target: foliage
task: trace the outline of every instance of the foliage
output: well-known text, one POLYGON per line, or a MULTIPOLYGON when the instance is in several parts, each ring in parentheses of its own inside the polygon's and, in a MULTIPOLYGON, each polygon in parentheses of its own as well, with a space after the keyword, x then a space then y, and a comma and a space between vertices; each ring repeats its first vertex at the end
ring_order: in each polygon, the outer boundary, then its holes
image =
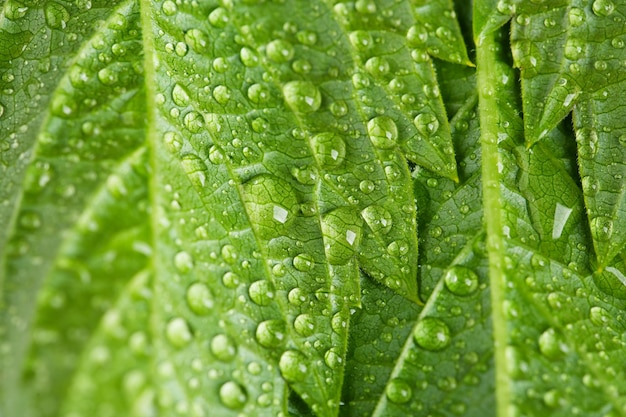
POLYGON ((626 250, 626 135, 625 76, 626 4, 616 0, 355 0, 274 1, 270 0, 54 0, 3 0, 0 25, 0 417, 209 416, 626 416, 626 250))

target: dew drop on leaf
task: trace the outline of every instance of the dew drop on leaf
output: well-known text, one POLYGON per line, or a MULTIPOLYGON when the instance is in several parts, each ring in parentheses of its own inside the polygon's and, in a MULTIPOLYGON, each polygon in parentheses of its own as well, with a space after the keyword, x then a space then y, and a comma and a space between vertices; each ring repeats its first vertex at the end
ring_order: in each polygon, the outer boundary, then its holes
POLYGON ((385 234, 389 233, 393 224, 392 217, 389 211, 383 207, 378 205, 372 205, 367 207, 361 211, 361 215, 369 227, 374 233, 381 234, 385 234))
POLYGON ((603 216, 599 216, 591 219, 590 224, 591 233, 595 240, 600 241, 607 241, 611 239, 613 232, 613 221, 608 217, 603 216))
POLYGON ((294 257, 293 262, 293 266, 299 271, 304 272, 308 272, 313 268, 314 264, 314 260, 309 254, 303 253, 294 257))
POLYGON ((225 105, 229 101, 231 97, 231 93, 229 88, 223 85, 219 85, 214 88, 212 95, 219 104, 225 105))
POLYGON ((218 7, 211 12, 210 12, 208 17, 209 23, 213 26, 217 28, 221 28, 225 27, 229 20, 227 11, 223 7, 218 7))
POLYGON ((257 327, 255 336, 258 343, 262 346, 268 348, 276 348, 281 346, 285 341, 285 323, 281 320, 267 320, 261 322, 257 327))
POLYGON ((199 282, 195 282, 187 288, 186 299, 187 303, 191 311, 198 315, 206 315, 210 313, 214 305, 214 301, 212 293, 206 284, 199 282))
POLYGON ((419 132, 424 136, 428 137, 436 132, 439 128, 439 122, 435 115, 428 113, 421 113, 416 116, 414 120, 414 124, 419 132))
POLYGON ((367 130, 373 145, 382 149, 388 149, 392 148, 397 144, 398 136, 398 131, 396 123, 389 116, 378 116, 368 121, 367 130))
POLYGON ((279 368, 281 373, 286 380, 290 382, 298 382, 303 380, 306 376, 308 369, 306 363, 307 359, 301 352, 293 350, 287 350, 282 355, 279 362, 279 368))
POLYGON ((259 280, 252 283, 249 288, 248 291, 251 300, 256 304, 262 306, 268 305, 273 301, 275 296, 273 284, 269 281, 265 280, 259 280))
POLYGON ((608 16, 614 12, 615 6, 612 0, 596 0, 593 2, 592 9, 597 16, 604 17, 608 16))
POLYGON ((567 349, 561 336, 553 328, 549 328, 540 335, 538 342, 539 348, 541 353, 547 358, 553 360, 559 359, 563 356, 567 349))
POLYGON ((322 218, 321 225, 326 251, 327 259, 331 264, 340 265, 346 264, 355 254, 355 252, 359 245, 361 234, 361 225, 362 221, 355 211, 347 207, 343 207, 334 210, 328 213, 322 218))
POLYGON ((166 327, 166 338, 174 347, 181 348, 187 345, 193 338, 190 328, 186 321, 182 318, 178 317, 173 319, 169 321, 166 327))
POLYGON ((320 90, 310 81, 292 81, 287 83, 283 87, 283 95, 288 106, 296 113, 308 113, 316 111, 320 108, 322 100, 320 90))
POLYGON ((410 386, 407 382, 403 380, 398 378, 393 378, 387 385, 385 392, 388 399, 393 403, 399 404, 403 404, 411 400, 412 394, 412 390, 410 386))
POLYGON ((365 66, 366 70, 374 77, 382 77, 389 73, 390 68, 389 62, 385 58, 381 57, 372 57, 366 61, 365 66))
POLYGON ((239 409, 243 408, 247 401, 247 395, 245 390, 242 386, 237 383, 232 381, 228 381, 221 386, 219 392, 219 397, 221 402, 227 407, 231 409, 239 409))
POLYGON ((174 265, 178 271, 182 273, 186 273, 190 271, 193 267, 193 259, 189 253, 184 251, 182 251, 177 253, 174 257, 174 265))
POLYGON ((304 292, 301 288, 297 287, 289 291, 288 295, 288 299, 289 303, 295 306, 299 306, 303 304, 306 300, 306 296, 304 292))
POLYGON ((447 325, 441 319, 427 317, 419 321, 414 329, 413 336, 415 342, 421 347, 427 350, 434 351, 442 350, 449 345, 451 340, 450 331, 447 325))
POLYGON ((456 265, 449 269, 444 276, 444 280, 446 287, 453 294, 461 296, 465 296, 473 294, 478 288, 478 277, 476 273, 467 267, 456 265))
POLYGON ((316 135, 311 139, 316 159, 321 166, 325 168, 333 168, 341 165, 344 160, 346 152, 346 145, 344 140, 338 135, 334 133, 323 133, 316 135))
POLYGON ((221 252, 222 257, 226 262, 231 264, 235 262, 237 260, 238 256, 236 249, 233 245, 227 244, 222 247, 221 252))
POLYGON ((232 361, 235 357, 237 353, 237 348, 235 344, 229 336, 223 334, 219 334, 211 339, 210 348, 211 353, 219 360, 223 362, 227 362, 232 361))
POLYGON ((222 277, 222 283, 223 283, 225 287, 232 289, 237 288, 240 282, 239 277, 236 273, 230 271, 225 273, 222 277))
POLYGON ((279 39, 269 42, 266 48, 266 53, 269 59, 275 62, 281 63, 286 62, 292 59, 294 55, 294 49, 292 45, 288 41, 279 39))
POLYGON ((190 132, 195 133, 199 132, 203 128, 204 120, 201 114, 195 111, 191 111, 184 116, 183 121, 184 125, 190 132))
POLYGON ((365 50, 369 48, 373 44, 373 40, 369 32, 360 30, 356 31, 350 32, 349 38, 352 44, 356 49, 361 50, 365 50))
POLYGON ((568 19, 571 26, 576 27, 580 26, 584 23, 586 19, 586 15, 583 9, 578 8, 576 7, 572 7, 569 12, 568 15, 568 19))
POLYGON ((209 38, 205 33, 198 29, 193 28, 186 32, 184 37, 185 41, 192 49, 198 53, 203 53, 207 49, 209 42, 209 38))
POLYGON ((183 87, 179 84, 175 84, 175 85, 172 91, 172 99, 176 105, 181 106, 187 106, 189 102, 189 95, 184 87, 183 87))
MULTIPOLYGON (((313 334, 315 330, 315 322, 312 316, 308 314, 304 313, 297 316, 294 322, 294 328, 297 333, 302 336, 309 336, 313 334)), ((296 293, 295 296, 297 303, 291 303, 297 305, 301 304, 304 300, 299 298, 299 297, 296 293)), ((291 300, 293 290, 289 294, 291 300)))
POLYGON ((269 99, 270 95, 268 88, 261 84, 255 83, 248 88, 247 93, 248 97, 252 102, 256 104, 260 104, 265 102, 269 99))
POLYGON ((177 13, 177 8, 176 4, 172 1, 171 0, 167 0, 162 4, 162 9, 163 13, 167 16, 172 16, 177 13))
POLYGON ((46 3, 44 11, 45 19, 48 26, 53 29, 64 29, 67 25, 67 23, 70 19, 70 14, 66 8, 62 5, 54 1, 50 1, 46 3))
POLYGON ((332 369, 336 369, 338 367, 342 364, 343 360, 342 356, 338 353, 336 348, 331 348, 325 352, 324 359, 325 362, 328 367, 332 369))

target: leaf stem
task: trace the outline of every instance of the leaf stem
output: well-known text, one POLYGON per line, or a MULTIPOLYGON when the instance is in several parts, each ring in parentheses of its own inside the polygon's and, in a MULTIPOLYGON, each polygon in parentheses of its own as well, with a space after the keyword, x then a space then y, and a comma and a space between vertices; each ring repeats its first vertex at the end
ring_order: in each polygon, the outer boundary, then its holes
POLYGON ((487 244, 492 304, 492 315, 495 345, 496 385, 497 415, 501 417, 507 416, 511 397, 510 383, 506 369, 506 350, 507 340, 506 321, 504 315, 504 288, 505 284, 504 263, 504 241, 502 233, 502 207, 500 189, 501 180, 499 170, 498 135, 502 130, 500 124, 502 117, 499 107, 499 99, 497 87, 500 83, 498 79, 498 69, 496 31, 481 35, 477 42, 477 74, 481 135, 484 217, 487 234, 487 244))

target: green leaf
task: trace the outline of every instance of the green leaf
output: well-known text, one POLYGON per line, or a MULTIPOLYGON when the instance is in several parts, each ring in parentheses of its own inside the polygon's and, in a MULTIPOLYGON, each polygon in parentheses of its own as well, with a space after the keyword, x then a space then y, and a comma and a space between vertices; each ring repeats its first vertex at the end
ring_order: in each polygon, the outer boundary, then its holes
POLYGON ((625 324, 626 278, 623 129, 623 5, 617 1, 461 0, 270 1, 266 0, 52 1, 6 0, 0 13, 0 415, 9 417, 208 416, 336 417, 341 416, 626 416, 625 324))

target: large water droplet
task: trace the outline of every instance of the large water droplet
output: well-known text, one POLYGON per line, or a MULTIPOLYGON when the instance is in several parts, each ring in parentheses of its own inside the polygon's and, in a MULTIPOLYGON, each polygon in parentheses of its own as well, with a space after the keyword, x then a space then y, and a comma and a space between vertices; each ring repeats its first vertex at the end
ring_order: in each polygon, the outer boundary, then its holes
POLYGON ((390 69, 390 64, 385 58, 381 57, 372 57, 365 62, 365 67, 368 72, 375 77, 382 77, 389 73, 390 69))
POLYGON ((435 115, 428 113, 420 113, 414 118, 414 123, 419 132, 423 135, 428 137, 433 134, 438 130, 439 126, 439 122, 435 115))
POLYGON ((56 2, 50 1, 46 3, 44 11, 46 22, 49 27, 55 29, 64 29, 67 25, 67 23, 70 19, 70 14, 66 8, 62 5, 56 2))
POLYGON ((262 322, 257 326, 256 333, 256 339, 259 344, 267 348, 276 348, 282 345, 285 341, 285 323, 280 320, 267 320, 262 322))
POLYGON ((379 116, 370 120, 367 125, 368 132, 373 145, 382 149, 388 149, 392 148, 396 145, 398 137, 398 130, 395 122, 389 116, 379 116))
POLYGON ((305 253, 303 253, 294 257, 293 262, 293 266, 298 270, 303 272, 307 272, 311 270, 315 263, 313 257, 305 253))
POLYGON ((597 241, 607 241, 611 239, 613 232, 613 220, 608 217, 602 216, 592 218, 590 222, 590 227, 592 235, 597 241))
POLYGON ((248 292, 251 299, 255 304, 263 306, 268 305, 273 301, 275 296, 273 284, 269 281, 265 280, 260 280, 252 283, 249 288, 248 292))
POLYGON ((210 290, 206 284, 199 282, 194 282, 187 290, 186 297, 187 303, 191 311, 198 315, 207 315, 212 311, 214 304, 213 296, 210 290))
POLYGON ((595 0, 592 6, 593 12, 598 16, 604 17, 608 16, 614 12, 615 6, 612 0, 595 0))
POLYGON ((174 347, 181 348, 187 345, 193 338, 191 331, 186 321, 182 318, 174 318, 167 323, 166 330, 166 338, 174 347))
POLYGON ((569 38, 565 45, 564 53, 565 57, 571 60, 576 60, 582 57, 584 53, 586 42, 580 39, 573 38, 569 38))
POLYGON ((162 9, 163 13, 167 16, 172 16, 177 13, 177 8, 176 4, 172 1, 171 0, 167 0, 162 4, 162 9))
POLYGON ((402 404, 407 402, 411 400, 412 394, 412 390, 410 386, 407 382, 403 380, 398 378, 393 378, 387 385, 385 392, 388 399, 392 402, 398 404, 402 404))
POLYGON ((219 85, 214 88, 212 95, 218 103, 223 105, 227 104, 231 97, 231 93, 229 88, 223 85, 219 85))
MULTIPOLYGON (((315 322, 314 318, 310 315, 305 313, 306 314, 301 314, 297 316, 294 322, 294 328, 296 332, 302 336, 309 336, 313 334, 315 330, 315 322)), ((298 297, 297 301, 299 302, 301 301, 298 297)))
POLYGON ((569 12, 568 15, 568 19, 571 26, 576 27, 580 26, 584 23, 586 19, 586 15, 584 10, 576 7, 572 7, 569 12))
POLYGON ((175 84, 175 85, 172 91, 172 99, 176 105, 181 106, 187 106, 189 102, 190 98, 188 93, 184 87, 183 87, 179 84, 175 84))
POLYGON ((451 293, 462 296, 470 295, 476 291, 479 283, 477 274, 469 268, 457 265, 449 269, 444 276, 444 281, 446 286, 451 293))
POLYGON ((362 210, 361 215, 367 224, 374 233, 381 234, 387 234, 391 229, 393 223, 391 214, 388 210, 381 206, 375 205, 371 205, 362 210))
POLYGON ((257 83, 250 86, 247 91, 248 98, 254 103, 257 104, 265 103, 270 97, 270 92, 268 88, 261 84, 257 83))
POLYGON ((298 113, 308 113, 313 112, 319 109, 321 105, 321 94, 318 88, 312 82, 306 81, 293 81, 286 83, 283 87, 283 93, 287 104, 292 110, 298 113))
POLYGON ((416 343, 423 348, 427 350, 434 351, 442 350, 449 345, 451 340, 450 331, 446 323, 439 319, 428 317, 419 321, 414 329, 413 336, 416 343))
POLYGON ((329 368, 334 369, 338 368, 343 363, 343 359, 339 352, 337 348, 332 348, 328 350, 327 350, 324 356, 324 359, 326 364, 329 368))
POLYGON ((223 7, 218 7, 210 13, 208 17, 209 23, 213 26, 217 28, 224 28, 229 20, 228 13, 223 7))
POLYGON ((210 349, 213 355, 219 360, 224 362, 228 362, 234 359, 237 353, 237 349, 235 344, 229 336, 222 334, 217 335, 211 340, 210 349))
POLYGON ((201 54, 205 52, 207 48, 209 43, 209 39, 207 35, 203 31, 194 28, 187 31, 184 36, 185 42, 196 52, 201 54))
POLYGON ((338 135, 334 133, 323 133, 316 135, 311 139, 316 159, 320 165, 326 168, 333 168, 341 165, 344 160, 346 152, 346 145, 344 140, 338 135))
POLYGON ((373 44, 373 40, 369 32, 360 30, 358 31, 354 31, 350 33, 349 38, 353 46, 357 49, 361 50, 365 50, 369 48, 373 44))
POLYGON ((255 177, 243 185, 243 199, 246 205, 247 212, 253 226, 260 236, 265 239, 269 239, 285 233, 285 231, 295 217, 298 206, 298 202, 293 187, 284 179, 268 174, 263 174, 255 177))
POLYGON ((172 132, 168 132, 164 134, 163 139, 164 144, 168 151, 172 153, 176 153, 180 151, 182 147, 182 137, 178 133, 172 132))
POLYGON ((227 244, 223 246, 221 250, 221 254, 223 258, 226 262, 231 264, 235 262, 238 258, 238 254, 236 249, 233 245, 227 244))
POLYGON ((540 351, 543 355, 549 359, 554 360, 561 358, 567 350, 567 347, 564 343, 561 336, 553 328, 549 328, 540 335, 538 342, 540 351))
POLYGON ((292 350, 287 350, 282 355, 279 362, 279 368, 284 378, 290 382, 301 382, 306 376, 308 369, 306 364, 307 360, 305 356, 300 352, 292 350))
POLYGON ((221 386, 219 392, 220 401, 227 407, 233 409, 239 409, 243 408, 247 401, 247 395, 245 390, 242 386, 237 383, 232 381, 228 381, 221 386))
POLYGON ((360 242, 362 226, 362 220, 352 208, 348 207, 343 207, 334 210, 326 214, 322 219, 321 225, 323 234, 327 258, 331 264, 341 265, 345 264, 354 257, 360 242))

